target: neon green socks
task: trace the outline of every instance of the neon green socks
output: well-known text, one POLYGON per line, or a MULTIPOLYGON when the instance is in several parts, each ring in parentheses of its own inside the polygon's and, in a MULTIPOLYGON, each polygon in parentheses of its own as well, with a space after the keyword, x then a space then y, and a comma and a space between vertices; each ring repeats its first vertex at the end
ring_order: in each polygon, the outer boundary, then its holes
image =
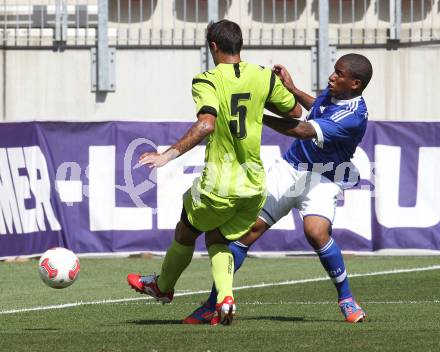
POLYGON ((230 250, 226 244, 214 244, 209 247, 208 251, 211 261, 211 270, 217 290, 217 303, 222 302, 225 297, 229 296, 233 297, 232 290, 233 283, 234 263, 233 256, 230 250))
POLYGON ((176 283, 182 273, 190 263, 192 259, 193 254, 195 247, 193 246, 187 246, 180 244, 174 240, 168 249, 162 265, 160 276, 157 283, 159 288, 161 292, 166 293, 170 292, 173 290, 176 283))

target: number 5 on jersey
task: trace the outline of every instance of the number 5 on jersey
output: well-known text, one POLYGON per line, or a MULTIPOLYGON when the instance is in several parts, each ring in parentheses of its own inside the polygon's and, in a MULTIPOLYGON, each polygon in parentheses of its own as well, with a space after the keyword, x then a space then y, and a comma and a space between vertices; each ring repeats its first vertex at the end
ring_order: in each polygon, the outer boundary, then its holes
POLYGON ((231 120, 229 123, 230 130, 233 135, 239 139, 243 139, 247 137, 246 126, 246 120, 247 110, 246 106, 240 104, 241 101, 246 101, 250 99, 250 93, 240 93, 236 94, 231 94, 231 114, 234 118, 238 113, 238 120, 231 120))

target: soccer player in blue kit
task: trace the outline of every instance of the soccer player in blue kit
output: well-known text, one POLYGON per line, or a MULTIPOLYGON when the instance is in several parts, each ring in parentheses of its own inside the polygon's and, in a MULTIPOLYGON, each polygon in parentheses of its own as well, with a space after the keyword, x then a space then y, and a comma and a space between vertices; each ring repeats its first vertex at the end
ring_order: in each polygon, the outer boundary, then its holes
MULTIPOLYGON (((350 160, 363 137, 367 126, 368 112, 362 93, 367 86, 372 76, 372 65, 365 56, 357 54, 347 54, 338 59, 329 78, 328 86, 316 99, 295 86, 288 71, 282 65, 275 65, 274 70, 285 86, 305 109, 309 111, 305 121, 294 119, 264 115, 263 121, 265 125, 283 134, 296 138, 282 158, 277 158, 267 172, 267 199, 254 225, 248 233, 238 240, 229 244, 234 257, 234 269, 238 271, 246 256, 248 248, 272 226, 294 208, 298 209, 303 219, 304 231, 306 238, 317 254, 321 262, 334 284, 337 291, 339 307, 346 321, 350 323, 362 322, 367 317, 363 309, 358 305, 353 297, 340 248, 330 235, 338 196, 346 189, 356 184, 360 175, 350 160)), ((198 324, 209 323, 214 313, 216 298, 215 285, 206 302, 183 320, 183 324, 198 324)))

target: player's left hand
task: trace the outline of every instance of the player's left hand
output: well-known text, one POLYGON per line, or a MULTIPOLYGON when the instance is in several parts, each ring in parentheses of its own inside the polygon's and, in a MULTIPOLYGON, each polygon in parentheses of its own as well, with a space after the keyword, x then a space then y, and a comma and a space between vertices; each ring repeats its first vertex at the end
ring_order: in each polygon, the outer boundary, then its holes
POLYGON ((142 154, 139 160, 139 164, 142 165, 146 165, 150 167, 151 168, 155 167, 157 168, 163 166, 168 163, 169 159, 163 154, 162 154, 155 152, 147 152, 142 154))

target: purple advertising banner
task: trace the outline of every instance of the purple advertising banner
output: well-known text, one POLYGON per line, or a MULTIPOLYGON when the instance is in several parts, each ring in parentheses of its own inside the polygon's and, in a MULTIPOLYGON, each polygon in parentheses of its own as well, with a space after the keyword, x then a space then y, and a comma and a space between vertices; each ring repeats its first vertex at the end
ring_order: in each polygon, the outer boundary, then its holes
MULTIPOLYGON (((202 144, 162 168, 152 170, 135 166, 142 152, 165 149, 183 135, 191 123, 159 122, 110 122, 88 123, 48 122, 0 123, 0 258, 14 256, 39 254, 54 246, 68 247, 76 253, 153 252, 164 252, 171 241, 182 207, 181 196, 202 169, 205 149, 202 144)), ((357 186, 344 192, 344 198, 339 200, 332 234, 344 251, 375 251, 383 249, 421 249, 440 250, 440 122, 369 122, 367 132, 353 159, 360 172, 361 180, 357 186)), ((253 251, 281 252, 312 251, 304 237, 301 218, 294 209, 252 246, 253 251)), ((291 139, 264 128, 261 155, 266 168, 290 146, 291 139)), ((205 251, 203 240, 197 243, 197 250, 205 251)))

